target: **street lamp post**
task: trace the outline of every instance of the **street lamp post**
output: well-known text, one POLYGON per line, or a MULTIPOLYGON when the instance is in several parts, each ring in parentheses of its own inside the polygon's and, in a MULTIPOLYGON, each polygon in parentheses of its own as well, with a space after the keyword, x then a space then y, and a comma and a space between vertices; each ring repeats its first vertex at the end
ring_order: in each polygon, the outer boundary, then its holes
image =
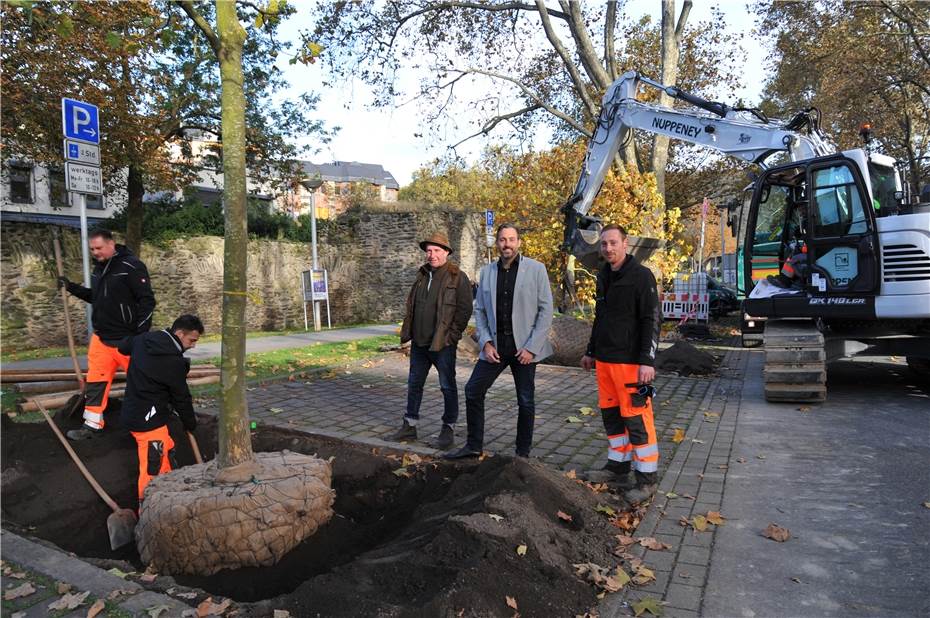
MULTIPOLYGON (((316 191, 322 184, 322 178, 315 178, 303 182, 303 184, 311 193, 311 233, 312 255, 312 271, 319 270, 317 243, 317 234, 316 191)), ((314 330, 318 332, 321 328, 320 301, 313 298, 313 310, 314 330)), ((311 298, 312 296, 313 275, 311 273, 311 298)))

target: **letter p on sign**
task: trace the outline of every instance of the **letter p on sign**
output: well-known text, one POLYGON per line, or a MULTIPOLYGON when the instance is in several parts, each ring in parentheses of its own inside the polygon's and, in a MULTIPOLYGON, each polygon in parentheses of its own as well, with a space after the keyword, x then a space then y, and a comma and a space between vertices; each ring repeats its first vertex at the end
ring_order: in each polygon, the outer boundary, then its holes
POLYGON ((64 137, 99 145, 99 116, 97 107, 89 103, 67 98, 62 98, 62 125, 64 137))

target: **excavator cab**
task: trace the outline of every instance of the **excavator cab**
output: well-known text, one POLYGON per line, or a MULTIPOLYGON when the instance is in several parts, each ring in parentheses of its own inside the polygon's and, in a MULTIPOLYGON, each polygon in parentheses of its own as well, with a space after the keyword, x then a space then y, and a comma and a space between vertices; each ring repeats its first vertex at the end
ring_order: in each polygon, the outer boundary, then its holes
POLYGON ((752 315, 770 317, 818 317, 875 318, 874 300, 879 290, 876 215, 867 187, 868 173, 855 155, 863 151, 851 151, 852 156, 834 155, 789 163, 766 170, 757 180, 749 210, 743 244, 744 260, 743 275, 750 293, 745 306, 746 312, 752 315), (806 254, 806 269, 789 289, 757 289, 762 281, 785 271, 785 265, 801 247, 806 254))

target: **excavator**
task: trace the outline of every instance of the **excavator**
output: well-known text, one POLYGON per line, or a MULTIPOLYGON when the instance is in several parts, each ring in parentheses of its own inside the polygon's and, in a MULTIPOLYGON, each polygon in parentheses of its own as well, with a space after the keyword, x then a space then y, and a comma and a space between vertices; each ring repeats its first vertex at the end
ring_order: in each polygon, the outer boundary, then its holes
MULTIPOLYGON (((739 108, 704 99, 630 71, 620 77, 607 89, 576 188, 562 209, 565 216, 564 247, 588 266, 596 259, 601 220, 588 214, 620 147, 637 131, 661 134, 732 156, 761 169, 744 192, 744 199, 730 216, 738 241, 738 284, 743 295, 743 338, 760 337, 765 354, 764 391, 768 402, 821 402, 827 398, 827 363, 859 354, 906 357, 909 366, 925 380, 930 374, 930 205, 911 197, 894 158, 874 151, 867 132, 865 147, 840 152, 821 129, 819 111, 810 107, 787 121, 769 118, 757 109, 739 108), (641 86, 652 87, 688 105, 673 109, 636 99, 641 86)), ((658 246, 654 239, 640 239, 630 251, 646 256, 658 246)))

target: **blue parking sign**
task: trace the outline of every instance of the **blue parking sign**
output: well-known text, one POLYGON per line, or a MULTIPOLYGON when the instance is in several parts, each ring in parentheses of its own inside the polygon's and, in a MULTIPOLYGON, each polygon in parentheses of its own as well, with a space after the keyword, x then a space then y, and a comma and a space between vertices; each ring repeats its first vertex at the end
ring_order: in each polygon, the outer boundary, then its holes
POLYGON ((486 226, 489 228, 493 227, 494 223, 494 212, 491 210, 486 210, 486 226))
POLYGON ((66 138, 78 140, 98 145, 100 140, 99 129, 99 116, 97 107, 89 103, 67 98, 62 98, 62 123, 63 133, 66 138))

